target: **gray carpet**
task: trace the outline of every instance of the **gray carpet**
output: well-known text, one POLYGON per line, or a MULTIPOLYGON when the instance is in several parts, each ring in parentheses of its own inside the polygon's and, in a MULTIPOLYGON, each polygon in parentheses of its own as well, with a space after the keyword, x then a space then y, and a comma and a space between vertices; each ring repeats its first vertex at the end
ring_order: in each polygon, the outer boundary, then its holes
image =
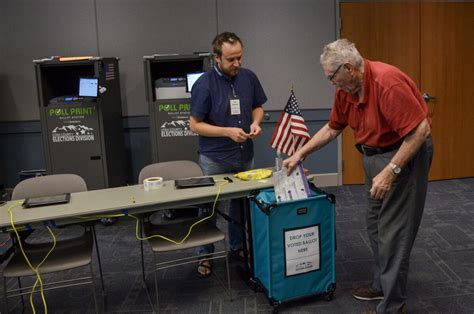
MULTIPOLYGON (((409 313, 474 313, 474 178, 467 179, 432 182, 429 186, 427 204, 421 227, 412 253, 409 280, 409 313)), ((362 186, 325 187, 325 191, 336 194, 337 250, 336 258, 337 288, 334 299, 329 302, 321 299, 299 302, 279 308, 281 313, 358 313, 375 306, 377 302, 363 302, 354 300, 350 294, 351 288, 360 284, 370 283, 372 260, 365 230, 365 212, 362 186)), ((196 277, 196 268, 190 265, 159 272, 160 313, 271 313, 272 309, 263 293, 255 293, 240 278, 235 270, 239 261, 231 261, 231 280, 235 299, 231 303, 214 277, 203 279, 196 277)), ((152 308, 141 279, 139 243, 134 239, 134 222, 130 219, 122 218, 114 224, 106 227, 98 225, 97 229, 105 278, 106 294, 105 313, 152 313, 152 308)), ((90 289, 85 286, 51 291, 45 294, 50 313, 90 313, 94 310, 90 289)), ((23 311, 19 298, 11 298, 9 302, 11 313, 32 313, 28 304, 23 311)), ((224 262, 217 261, 213 270, 221 276, 225 275, 224 262)), ((154 297, 153 277, 148 268, 147 284, 154 297)), ((146 263, 150 268, 152 258, 150 250, 146 250, 146 263)), ((35 298, 36 310, 42 313, 42 306, 39 298, 35 298)), ((17 282, 9 280, 8 285, 14 287, 17 282)), ((225 230, 225 224, 219 221, 219 225, 225 230)), ((101 285, 97 282, 97 291, 101 285)), ((59 229, 54 232, 64 232, 59 229)), ((5 239, 3 234, 0 241, 5 239)))

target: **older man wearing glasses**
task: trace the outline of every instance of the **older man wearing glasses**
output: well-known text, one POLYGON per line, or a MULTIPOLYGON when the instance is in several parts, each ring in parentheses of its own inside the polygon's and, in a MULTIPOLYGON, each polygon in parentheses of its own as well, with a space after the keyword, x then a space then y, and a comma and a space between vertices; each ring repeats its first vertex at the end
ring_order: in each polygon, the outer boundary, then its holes
POLYGON ((290 173, 298 163, 309 154, 321 148, 337 137, 347 125, 353 129, 357 149, 362 155, 362 162, 366 178, 367 210, 366 218, 368 235, 375 260, 375 268, 373 281, 369 286, 353 288, 352 295, 359 300, 381 300, 375 309, 370 309, 367 313, 407 313, 406 296, 410 253, 422 218, 427 190, 428 175, 433 153, 431 137, 431 121, 428 115, 428 109, 415 83, 402 71, 391 65, 362 58, 354 44, 346 39, 340 39, 325 46, 320 59, 325 76, 337 87, 329 122, 313 136, 311 140, 291 157, 282 162, 290 173))

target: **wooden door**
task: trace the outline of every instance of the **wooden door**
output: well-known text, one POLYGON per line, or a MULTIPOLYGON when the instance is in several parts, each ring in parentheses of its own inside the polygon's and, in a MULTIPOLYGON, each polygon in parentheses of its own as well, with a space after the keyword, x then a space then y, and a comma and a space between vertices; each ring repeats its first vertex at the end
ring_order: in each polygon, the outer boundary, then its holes
POLYGON ((474 177, 474 40, 474 3, 439 3, 421 2, 421 90, 437 98, 434 102, 429 103, 432 111, 433 126, 432 131, 435 153, 429 178, 434 180, 467 177, 474 177))
MULTIPOLYGON (((473 100, 473 78, 467 69, 473 70, 473 59, 469 56, 473 50, 473 3, 436 3, 408 1, 409 2, 373 2, 341 3, 341 38, 347 38, 355 43, 362 55, 369 59, 383 61, 397 66, 411 77, 420 88, 422 93, 427 92, 436 97, 436 101, 429 104, 433 120, 433 136, 435 143, 435 156, 429 179, 445 179, 470 176, 474 176, 474 161, 474 147, 472 137, 474 133, 473 106, 468 106, 468 102, 473 100), (466 146, 471 146, 465 155, 466 146), (456 80, 455 73, 459 75, 456 80), (460 160, 459 155, 464 155, 460 160)), ((355 151, 352 130, 344 130, 342 142, 343 184, 361 184, 364 180, 359 153, 355 151)))
MULTIPOLYGON (((346 38, 353 41, 364 58, 383 61, 397 66, 406 73, 419 85, 420 72, 419 67, 420 62, 419 29, 419 15, 420 5, 416 2, 379 3, 372 2, 360 3, 341 3, 341 38, 346 38)), ((352 129, 346 128, 342 135, 343 184, 359 184, 364 182, 364 176, 359 152, 355 149, 352 129)))

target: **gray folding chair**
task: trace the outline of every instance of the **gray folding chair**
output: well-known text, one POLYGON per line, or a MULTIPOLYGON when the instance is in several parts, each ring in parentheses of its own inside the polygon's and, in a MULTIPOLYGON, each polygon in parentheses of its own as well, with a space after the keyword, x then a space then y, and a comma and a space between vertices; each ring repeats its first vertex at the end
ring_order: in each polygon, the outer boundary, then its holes
MULTIPOLYGON (((40 267, 39 272, 44 284, 43 291, 87 284, 91 286, 96 311, 99 313, 95 289, 95 277, 92 265, 92 258, 94 241, 98 260, 102 290, 102 296, 104 296, 104 289, 101 265, 95 230, 93 223, 83 225, 84 229, 77 235, 79 227, 73 228, 68 227, 61 229, 61 234, 52 253, 40 267), (47 274, 68 270, 83 266, 89 266, 90 276, 78 277, 51 282, 47 280, 47 274)), ((86 191, 87 187, 85 182, 80 176, 73 174, 58 174, 31 178, 21 182, 15 186, 12 195, 13 200, 35 197, 86 191)), ((32 286, 22 287, 20 277, 36 276, 34 272, 29 268, 17 244, 16 251, 3 269, 4 297, 5 311, 8 312, 8 305, 7 301, 8 297, 21 296, 24 307, 23 295, 31 293, 32 286), (7 278, 18 278, 18 289, 7 290, 7 278)), ((35 239, 35 232, 26 239, 15 239, 20 241, 28 258, 33 266, 38 265, 52 247, 53 241, 48 236, 47 240, 41 239, 35 239)), ((36 291, 40 291, 37 286, 36 291)))
MULTIPOLYGON (((178 245, 160 238, 152 238, 147 240, 153 253, 154 263, 154 275, 156 298, 156 307, 158 312, 159 307, 157 274, 158 270, 188 264, 193 264, 197 266, 197 262, 204 256, 195 255, 188 257, 163 261, 159 261, 157 255, 161 253, 196 248, 203 245, 215 243, 222 241, 224 245, 224 250, 205 255, 208 260, 221 259, 225 259, 227 276, 227 288, 220 278, 216 276, 232 300, 229 267, 225 234, 215 226, 207 222, 203 222, 194 227, 190 236, 182 244, 178 245)), ((147 166, 142 169, 139 175, 139 183, 141 184, 146 178, 153 177, 162 177, 165 181, 192 177, 203 176, 202 171, 198 164, 192 161, 184 160, 172 161, 156 163, 147 166)), ((143 236, 143 230, 146 237, 157 234, 165 236, 174 240, 181 240, 186 234, 191 224, 200 219, 198 218, 175 222, 171 221, 164 224, 153 224, 150 218, 150 213, 141 217, 142 227, 139 234, 143 236)), ((143 278, 146 285, 143 246, 143 240, 141 244, 142 272, 143 278)))

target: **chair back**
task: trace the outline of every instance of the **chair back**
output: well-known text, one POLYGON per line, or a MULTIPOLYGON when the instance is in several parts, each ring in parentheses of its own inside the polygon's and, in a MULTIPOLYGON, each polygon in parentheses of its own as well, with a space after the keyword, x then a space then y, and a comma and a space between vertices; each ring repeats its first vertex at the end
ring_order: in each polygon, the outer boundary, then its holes
POLYGON ((190 177, 203 176, 203 172, 197 163, 192 161, 186 160, 178 160, 176 161, 171 161, 154 163, 147 166, 142 169, 139 174, 139 184, 142 184, 145 179, 151 177, 156 177, 158 176, 163 178, 163 180, 172 180, 190 177))
POLYGON ((83 178, 74 174, 57 174, 55 175, 49 175, 30 178, 20 182, 15 187, 12 193, 12 200, 22 199, 32 197, 36 197, 68 193, 87 191, 87 185, 83 178))

